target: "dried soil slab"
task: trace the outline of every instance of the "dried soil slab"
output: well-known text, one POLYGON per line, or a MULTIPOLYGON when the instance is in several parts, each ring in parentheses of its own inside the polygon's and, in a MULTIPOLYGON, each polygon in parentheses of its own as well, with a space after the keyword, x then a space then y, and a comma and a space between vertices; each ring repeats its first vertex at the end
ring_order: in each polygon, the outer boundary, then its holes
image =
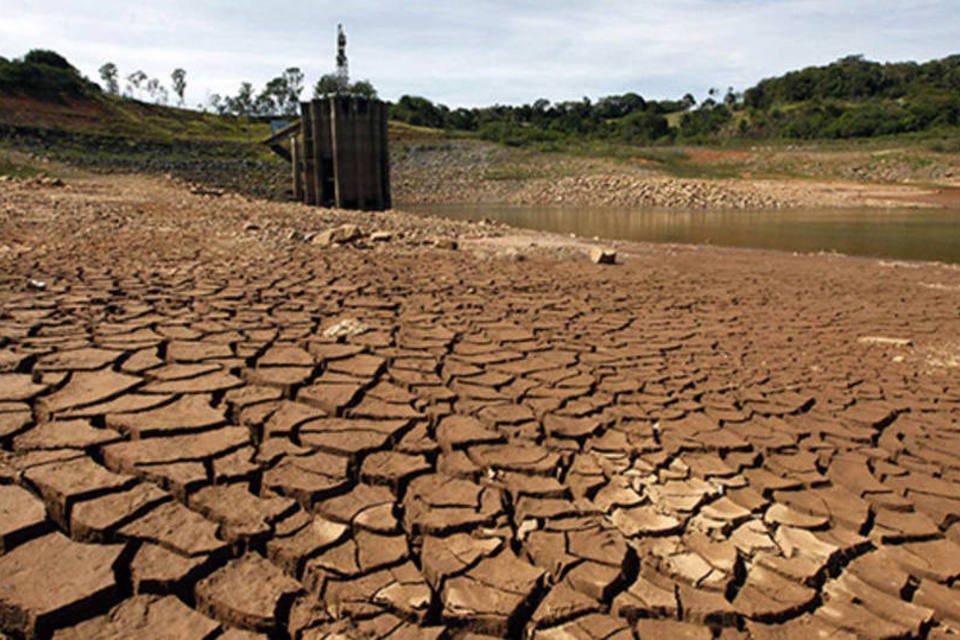
MULTIPOLYGON (((304 583, 313 591, 325 599, 330 606, 335 606, 338 598, 327 590, 328 583, 357 582, 373 572, 401 564, 408 559, 409 553, 406 537, 398 535, 381 535, 366 531, 359 531, 354 536, 327 550, 307 563, 304 575, 304 583)), ((372 591, 364 594, 367 599, 372 595, 372 591)))
POLYGON ((612 519, 613 524, 627 537, 644 536, 663 536, 676 534, 682 532, 682 522, 675 517, 657 512, 651 505, 646 505, 622 509, 616 509, 613 514, 612 519))
POLYGON ((0 402, 0 440, 16 435, 25 429, 33 420, 32 413, 28 404, 19 402, 0 402))
POLYGON ((303 575, 304 566, 307 559, 317 555, 325 549, 329 548, 342 541, 350 530, 348 525, 336 522, 320 517, 315 517, 307 524, 290 535, 274 537, 267 544, 267 553, 270 560, 290 575, 299 578, 303 575))
POLYGON ((361 479, 365 482, 384 485, 397 489, 404 484, 411 478, 431 471, 431 466, 423 456, 413 455, 395 451, 383 451, 373 453, 364 458, 361 468, 361 479))
POLYGON ((300 389, 297 394, 297 401, 321 408, 330 415, 342 415, 345 409, 355 403, 364 388, 364 384, 356 383, 339 383, 327 382, 322 378, 311 385, 300 389))
POLYGON ((341 495, 326 499, 315 506, 316 512, 333 521, 377 532, 387 533, 397 531, 398 524, 392 512, 395 501, 393 493, 386 487, 358 484, 350 491, 341 495))
POLYGON ((133 393, 126 393, 113 400, 103 402, 67 410, 57 414, 62 418, 89 418, 124 413, 132 413, 149 410, 164 404, 171 400, 174 396, 164 395, 149 395, 133 393))
POLYGON ((516 442, 511 443, 482 445, 471 447, 468 454, 477 465, 485 468, 500 469, 538 475, 554 475, 561 459, 558 454, 536 445, 516 442))
POLYGON ((198 579, 205 570, 207 557, 186 557, 155 544, 147 543, 141 546, 132 560, 130 567, 131 582, 136 593, 154 593, 161 594, 180 593, 198 579))
POLYGON ((456 533, 445 537, 425 536, 421 552, 422 571, 430 585, 436 590, 441 590, 444 581, 448 578, 462 573, 485 557, 492 556, 503 547, 503 540, 496 538, 479 538, 466 533, 456 533))
POLYGON ((197 607, 217 620, 244 629, 263 632, 277 631, 281 624, 285 622, 282 618, 296 594, 302 590, 301 585, 267 560, 255 554, 249 554, 241 558, 230 561, 227 565, 199 582, 196 587, 197 607))
POLYGON ((150 382, 141 389, 146 393, 175 394, 206 394, 240 387, 245 383, 240 379, 226 371, 216 371, 202 375, 186 379, 150 382))
POLYGON ((427 616, 432 603, 432 592, 418 569, 410 561, 398 566, 381 572, 390 576, 391 581, 377 591, 372 598, 373 602, 388 609, 409 620, 422 623, 427 616))
POLYGON ((484 559, 465 574, 447 580, 444 585, 442 595, 444 619, 469 624, 475 629, 495 635, 505 635, 520 622, 519 615, 540 588, 545 575, 543 571, 521 560, 509 551, 504 551, 496 556, 484 559))
POLYGON ((793 617, 808 607, 819 595, 814 590, 791 581, 762 566, 754 566, 749 570, 746 581, 739 591, 732 605, 748 619, 764 622, 781 622, 793 617))
POLYGON ((351 376, 356 378, 367 379, 373 379, 377 377, 382 370, 385 364, 385 360, 380 357, 363 353, 340 359, 332 360, 326 364, 327 371, 351 376))
POLYGON ((172 362, 199 362, 207 360, 232 357, 234 354, 228 344, 205 341, 189 341, 173 340, 167 345, 166 354, 167 359, 172 362))
POLYGON ((442 418, 436 429, 436 438, 441 447, 448 451, 462 449, 475 445, 497 443, 504 439, 502 435, 493 430, 486 427, 478 420, 470 416, 452 415, 442 418))
POLYGON ((301 427, 299 433, 301 442, 305 447, 316 448, 337 455, 348 457, 352 460, 365 453, 385 448, 390 442, 398 439, 401 433, 408 429, 410 422, 406 420, 367 420, 332 418, 330 419, 312 420, 301 427))
POLYGON ((404 518, 408 529, 425 533, 443 534, 485 525, 491 525, 502 512, 502 502, 498 492, 466 480, 433 474, 416 477, 411 481, 404 498, 404 518))
POLYGON ((221 426, 226 422, 222 411, 210 407, 210 398, 203 395, 187 395, 171 403, 148 411, 106 416, 106 425, 135 439, 158 436, 182 435, 190 432, 208 430, 221 426))
POLYGON ((38 359, 35 367, 36 371, 60 371, 83 370, 94 370, 102 368, 114 362, 121 356, 122 352, 100 349, 92 347, 78 349, 59 351, 49 354, 38 359))
POLYGON ((227 545, 216 537, 217 525, 188 509, 178 502, 168 502, 158 506, 143 516, 119 529, 117 533, 120 537, 144 540, 163 546, 184 556, 201 556, 215 554, 226 549, 227 545))
POLYGON ((2 373, 0 376, 0 401, 8 402, 15 401, 23 401, 31 399, 48 388, 47 385, 34 383, 31 375, 27 374, 11 373, 2 373))
POLYGON ((960 633, 960 592, 955 588, 950 588, 928 580, 922 580, 914 595, 912 602, 919 606, 929 608, 935 612, 935 619, 940 623, 951 628, 956 632, 960 633))
POLYGON ((277 466, 264 473, 263 485, 276 493, 293 498, 305 507, 309 507, 317 501, 341 491, 351 483, 348 476, 349 459, 320 451, 304 456, 287 456, 277 466))
POLYGON ((861 605, 879 617, 910 628, 915 635, 921 635, 923 630, 929 626, 934 616, 934 611, 915 602, 905 602, 899 594, 893 595, 877 589, 851 574, 845 573, 838 579, 827 583, 824 590, 830 600, 840 600, 847 599, 861 605))
POLYGON ((249 444, 249 434, 246 429, 239 427, 226 427, 202 433, 117 443, 104 447, 103 456, 105 464, 113 469, 138 474, 138 466, 157 465, 191 461, 202 461, 228 454, 249 444))
POLYGON ((99 465, 89 458, 82 457, 69 460, 42 465, 28 469, 24 474, 24 478, 39 491, 44 500, 51 518, 65 530, 69 528, 70 511, 76 503, 125 490, 136 484, 136 479, 131 477, 114 473, 99 465))
POLYGON ((120 558, 123 545, 90 545, 73 542, 58 531, 28 542, 0 557, 0 630, 31 638, 66 623, 76 614, 105 609, 118 594, 114 573, 114 566, 120 558))
POLYGON ((309 421, 316 420, 326 417, 326 412, 315 407, 299 402, 283 399, 264 426, 264 438, 275 437, 287 437, 297 432, 299 427, 309 421))
POLYGON ((601 603, 585 595, 571 586, 568 582, 564 581, 552 587, 548 593, 541 601, 531 616, 528 628, 540 629, 555 626, 588 613, 598 612, 601 608, 601 603))
POLYGON ((84 542, 100 542, 107 541, 116 529, 142 515, 162 503, 171 499, 169 495, 150 483, 140 483, 125 491, 105 495, 101 497, 77 503, 73 508, 70 515, 71 535, 73 539, 84 542))
POLYGON ((14 451, 24 451, 58 449, 85 449, 115 442, 121 439, 119 435, 112 431, 93 427, 88 420, 77 419, 69 420, 46 422, 17 437, 13 441, 14 451))
POLYGON ((104 369, 95 371, 80 371, 72 373, 67 383, 59 390, 38 400, 38 408, 47 413, 54 413, 72 408, 104 401, 131 389, 142 382, 141 378, 117 372, 110 369, 104 369))
POLYGON ((857 640, 858 636, 854 633, 839 629, 818 617, 808 614, 804 614, 796 618, 782 623, 772 624, 758 623, 747 620, 746 627, 750 638, 757 640, 810 640, 814 638, 828 640, 857 640))
POLYGON ((357 405, 347 410, 347 415, 353 418, 364 418, 372 420, 412 420, 424 418, 423 414, 407 404, 386 402, 368 394, 367 393, 357 405))
POLYGON ((17 486, 9 485, 0 485, 0 554, 7 552, 28 539, 38 536, 51 528, 51 523, 46 520, 46 510, 43 503, 28 491, 17 486))
POLYGON ((253 495, 242 485, 233 484, 211 486, 200 489, 189 498, 190 506, 208 518, 222 525, 222 534, 229 540, 269 535, 275 522, 297 510, 296 503, 291 499, 277 496, 264 498, 253 495))
POLYGON ((641 618, 677 618, 681 612, 676 590, 673 584, 655 571, 650 565, 641 563, 641 573, 637 578, 627 589, 616 596, 612 604, 611 611, 617 615, 632 621, 641 618))
POLYGON ((634 628, 640 638, 667 638, 679 640, 710 640, 713 636, 709 627, 679 621, 665 620, 639 619, 634 623, 634 628))
POLYGON ((163 597, 140 595, 123 601, 106 614, 58 632, 54 635, 54 640, 119 640, 137 637, 154 640, 176 640, 208 637, 221 627, 218 623, 186 606, 174 596, 163 597))
POLYGON ((268 366, 313 366, 314 360, 312 356, 301 348, 291 345, 285 345, 280 344, 270 347, 257 361, 257 367, 268 366))

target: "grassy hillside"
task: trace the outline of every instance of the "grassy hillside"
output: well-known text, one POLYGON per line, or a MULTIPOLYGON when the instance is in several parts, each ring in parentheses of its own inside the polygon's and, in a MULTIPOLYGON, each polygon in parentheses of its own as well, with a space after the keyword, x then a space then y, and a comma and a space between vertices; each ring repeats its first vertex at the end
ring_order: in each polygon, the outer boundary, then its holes
POLYGON ((67 131, 77 133, 163 141, 189 140, 193 141, 246 143, 258 141, 269 134, 269 124, 244 118, 222 116, 166 106, 149 104, 121 97, 98 94, 87 96, 66 96, 54 101, 27 95, 8 95, 0 95, 0 124, 67 131))

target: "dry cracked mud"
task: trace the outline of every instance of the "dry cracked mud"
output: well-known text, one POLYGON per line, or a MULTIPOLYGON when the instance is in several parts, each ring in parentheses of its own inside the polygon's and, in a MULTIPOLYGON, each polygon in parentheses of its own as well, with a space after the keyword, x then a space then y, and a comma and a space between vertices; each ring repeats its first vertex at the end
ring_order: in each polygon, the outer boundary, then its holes
POLYGON ((134 177, 94 180, 56 189, 0 189, 0 637, 77 638, 684 638, 705 639, 946 638, 960 634, 960 292, 960 271, 946 266, 634 244, 620 265, 600 266, 562 252, 513 262, 479 250, 445 250, 425 245, 424 233, 476 239, 476 226, 387 213, 375 216, 191 194, 173 183, 134 177), (393 241, 328 247, 300 241, 304 233, 351 220, 392 233, 393 241))

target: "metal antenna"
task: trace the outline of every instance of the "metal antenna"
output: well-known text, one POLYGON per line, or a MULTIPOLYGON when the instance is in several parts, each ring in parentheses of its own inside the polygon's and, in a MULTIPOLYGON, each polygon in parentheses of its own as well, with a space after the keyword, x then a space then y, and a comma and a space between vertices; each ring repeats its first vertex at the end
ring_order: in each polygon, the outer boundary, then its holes
POLYGON ((338 30, 337 41, 338 45, 337 60, 337 78, 340 91, 347 92, 349 88, 349 70, 348 59, 346 53, 347 38, 343 30, 342 24, 338 24, 338 30))

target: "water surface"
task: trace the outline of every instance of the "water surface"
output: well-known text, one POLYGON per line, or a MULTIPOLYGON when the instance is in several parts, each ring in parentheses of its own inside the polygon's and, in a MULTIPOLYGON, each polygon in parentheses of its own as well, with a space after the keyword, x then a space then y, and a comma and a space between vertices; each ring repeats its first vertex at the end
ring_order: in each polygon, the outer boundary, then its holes
POLYGON ((423 214, 470 220, 492 219, 518 227, 607 239, 698 244, 805 252, 833 251, 851 255, 914 260, 933 260, 960 263, 960 210, 851 208, 843 209, 735 211, 712 212, 656 209, 634 209, 557 206, 494 205, 419 205, 405 208, 423 214))

